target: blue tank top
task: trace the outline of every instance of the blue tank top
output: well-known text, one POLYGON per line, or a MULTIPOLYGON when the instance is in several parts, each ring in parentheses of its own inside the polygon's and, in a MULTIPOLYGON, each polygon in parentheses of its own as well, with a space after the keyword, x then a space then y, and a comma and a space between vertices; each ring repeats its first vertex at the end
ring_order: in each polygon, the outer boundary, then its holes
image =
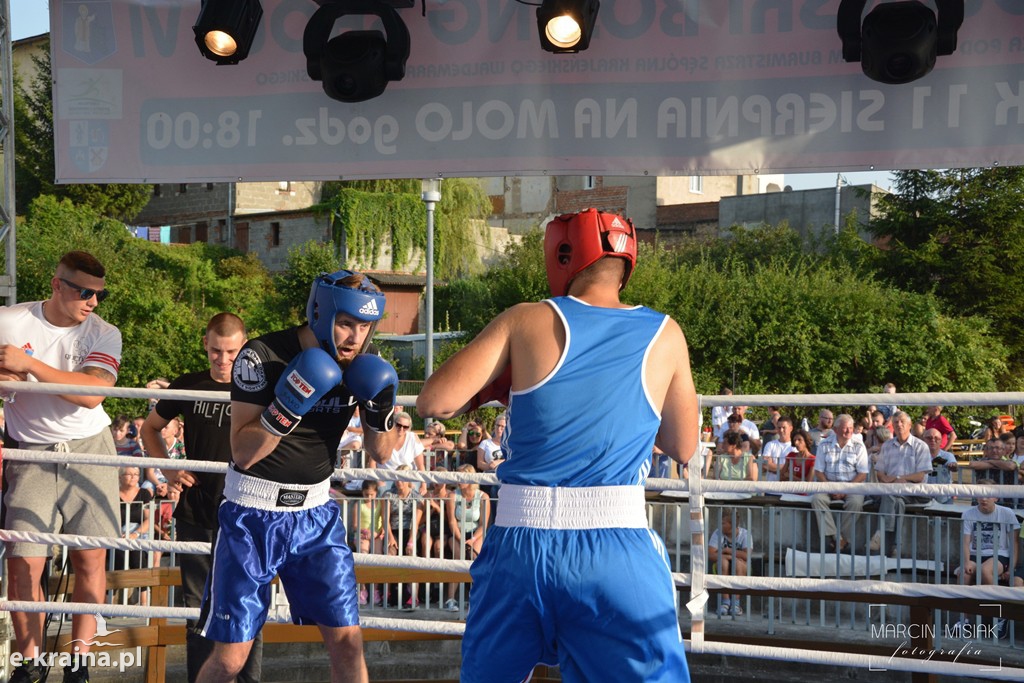
POLYGON ((497 475, 503 483, 523 485, 573 487, 621 485, 643 485, 650 470, 653 444, 662 419, 645 387, 644 373, 648 352, 669 317, 647 308, 611 309, 592 306, 572 297, 559 297, 544 301, 553 307, 565 329, 565 348, 553 371, 533 387, 511 393, 508 409, 508 424, 501 443, 507 460, 498 468, 497 475))

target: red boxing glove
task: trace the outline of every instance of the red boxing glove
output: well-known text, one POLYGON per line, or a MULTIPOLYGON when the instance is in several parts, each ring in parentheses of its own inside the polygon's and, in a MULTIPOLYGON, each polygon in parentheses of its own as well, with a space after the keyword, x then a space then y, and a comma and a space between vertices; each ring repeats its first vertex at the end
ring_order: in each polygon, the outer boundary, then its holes
POLYGON ((493 381, 482 389, 470 400, 468 410, 473 410, 483 405, 492 401, 497 401, 507 407, 509 400, 509 396, 511 389, 511 365, 507 364, 503 372, 493 381))

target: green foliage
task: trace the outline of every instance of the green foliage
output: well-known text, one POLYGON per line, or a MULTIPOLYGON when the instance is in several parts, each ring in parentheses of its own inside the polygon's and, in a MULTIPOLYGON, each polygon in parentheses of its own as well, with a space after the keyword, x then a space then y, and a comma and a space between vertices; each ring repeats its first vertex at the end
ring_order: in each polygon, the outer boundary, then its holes
POLYGON ((16 77, 14 91, 15 179, 16 187, 15 198, 17 210, 25 210, 37 196, 48 195, 70 199, 77 205, 91 207, 100 214, 125 222, 131 221, 145 206, 150 198, 150 185, 126 184, 83 184, 55 185, 53 112, 52 107, 52 73, 47 44, 41 57, 32 57, 38 75, 32 83, 26 84, 16 77))
MULTIPOLYGON (((75 207, 69 200, 44 195, 33 202, 20 229, 18 257, 19 301, 44 300, 51 295, 50 281, 59 258, 69 250, 84 249, 96 256, 107 269, 106 285, 112 294, 98 309, 100 316, 120 329, 123 340, 123 355, 118 386, 139 387, 157 376, 171 377, 208 367, 200 342, 209 318, 221 311, 237 312, 247 323, 251 336, 284 326, 275 310, 277 294, 269 274, 255 256, 242 256, 229 250, 197 243, 188 246, 155 244, 135 238, 117 221, 102 218, 92 207, 75 207)), ((144 400, 108 399, 103 404, 109 414, 138 414, 144 410, 144 400)))
POLYGON ((1024 340, 1019 333, 1024 321, 1024 293, 1017 280, 1024 267, 1024 168, 999 168, 940 171, 900 171, 895 174, 895 193, 882 198, 881 205, 884 215, 870 226, 873 234, 889 243, 878 255, 878 266, 883 277, 898 287, 918 292, 933 292, 949 310, 964 314, 983 315, 990 320, 991 328, 1011 349, 1010 374, 1017 378, 1024 369, 1024 340))
MULTIPOLYGON (((857 239, 852 223, 835 236, 815 245, 801 244, 798 236, 786 226, 733 230, 733 239, 671 251, 641 244, 637 268, 622 297, 625 302, 646 305, 676 318, 687 337, 698 392, 715 394, 722 381, 736 378, 737 390, 746 393, 843 393, 876 391, 887 382, 895 382, 902 391, 994 391, 1006 369, 1008 352, 983 316, 949 316, 936 296, 899 290, 870 276, 871 248, 857 239)), ((508 252, 505 262, 480 277, 457 282, 437 290, 438 311, 473 336, 497 313, 514 304, 547 297, 541 238, 536 232, 508 252)))
MULTIPOLYGON (((376 181, 348 181, 324 185, 321 203, 315 209, 330 215, 334 242, 338 250, 354 268, 368 268, 380 259, 386 248, 390 248, 390 267, 394 270, 403 269, 414 257, 413 270, 423 269, 425 261, 426 237, 426 210, 419 193, 419 180, 380 180, 376 181)), ((483 219, 491 212, 491 203, 476 179, 452 179, 445 182, 435 214, 434 267, 438 279, 454 278, 483 271, 476 246, 489 244, 489 231, 483 219)))
POLYGON ((305 320, 307 302, 313 280, 322 273, 336 272, 341 267, 331 245, 310 241, 302 245, 289 249, 288 268, 276 276, 274 280, 279 297, 278 313, 283 319, 277 324, 295 324, 305 320))

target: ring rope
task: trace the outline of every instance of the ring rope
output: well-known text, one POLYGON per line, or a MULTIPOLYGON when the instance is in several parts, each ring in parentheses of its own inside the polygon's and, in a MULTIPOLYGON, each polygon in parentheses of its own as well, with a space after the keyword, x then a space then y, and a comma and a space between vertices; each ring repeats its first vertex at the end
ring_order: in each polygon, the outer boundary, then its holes
MULTIPOLYGON (((1024 392, 917 392, 909 393, 800 394, 698 395, 701 407, 729 406, 736 405, 759 406, 783 405, 799 407, 881 405, 917 406, 932 405, 971 406, 1024 404, 1024 392)), ((15 392, 22 391, 41 394, 103 396, 123 398, 152 399, 168 398, 182 400, 199 399, 221 402, 230 401, 230 391, 202 391, 115 387, 102 387, 20 381, 0 381, 0 391, 15 392)), ((415 405, 416 395, 400 395, 397 402, 405 407, 415 405)))
MULTIPOLYGON (((982 495, 1005 498, 1024 498, 1024 488, 1010 485, 923 484, 866 482, 860 483, 838 482, 785 482, 718 480, 700 478, 701 490, 706 493, 766 493, 789 494, 842 493, 865 495, 899 495, 975 497, 982 495)), ((76 453, 64 453, 19 449, 4 449, 4 458, 14 461, 65 464, 88 464, 125 467, 157 467, 161 469, 219 473, 227 472, 227 464, 213 461, 76 453)), ((366 479, 378 481, 406 481, 433 484, 449 484, 472 483, 487 485, 501 484, 495 474, 488 474, 453 472, 428 472, 413 470, 401 472, 384 468, 341 468, 334 471, 332 480, 344 481, 366 479)), ((645 489, 659 491, 689 491, 694 484, 690 481, 671 479, 651 478, 646 481, 645 489)))

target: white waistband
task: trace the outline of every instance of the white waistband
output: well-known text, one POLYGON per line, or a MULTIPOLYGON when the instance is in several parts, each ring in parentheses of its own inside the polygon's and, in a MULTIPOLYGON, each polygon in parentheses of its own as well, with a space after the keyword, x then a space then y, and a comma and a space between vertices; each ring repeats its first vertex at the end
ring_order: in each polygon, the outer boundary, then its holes
POLYGON ((329 501, 330 479, 312 485, 284 484, 243 474, 232 466, 228 468, 225 481, 224 496, 229 501, 242 506, 264 510, 289 512, 310 509, 324 504, 329 501))
POLYGON ((644 488, 640 486, 562 487, 543 487, 503 484, 500 489, 496 520, 496 526, 550 529, 648 528, 645 503, 644 488))

